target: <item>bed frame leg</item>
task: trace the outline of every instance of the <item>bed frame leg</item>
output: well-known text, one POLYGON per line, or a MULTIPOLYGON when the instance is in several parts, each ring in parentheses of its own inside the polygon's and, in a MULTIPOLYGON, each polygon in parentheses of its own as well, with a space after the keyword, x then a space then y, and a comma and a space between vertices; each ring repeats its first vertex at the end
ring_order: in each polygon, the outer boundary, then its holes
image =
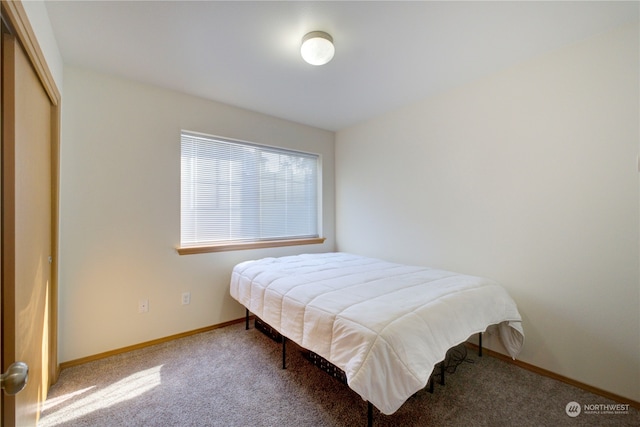
POLYGON ((287 338, 284 336, 282 336, 282 369, 286 369, 286 344, 287 338))
POLYGON ((249 309, 246 309, 245 320, 245 330, 248 330, 249 328, 249 313, 250 315, 249 309))
POLYGON ((481 331, 478 335, 479 346, 478 347, 478 356, 481 357, 482 357, 482 333, 481 331))
POLYGON ((367 423, 368 427, 372 427, 373 425, 373 406, 368 400, 367 405, 367 423))

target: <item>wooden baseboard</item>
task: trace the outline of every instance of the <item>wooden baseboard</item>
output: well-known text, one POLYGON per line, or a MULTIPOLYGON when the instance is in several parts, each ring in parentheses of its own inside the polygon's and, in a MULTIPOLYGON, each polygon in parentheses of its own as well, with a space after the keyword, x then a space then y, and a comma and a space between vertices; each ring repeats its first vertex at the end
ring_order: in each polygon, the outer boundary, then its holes
MULTIPOLYGON (((640 402, 629 399, 583 383, 563 376, 547 370, 525 362, 517 360, 515 360, 508 356, 492 350, 483 347, 483 354, 485 354, 495 358, 517 366, 532 372, 573 386, 589 392, 620 403, 627 404, 637 409, 640 409, 640 402)), ((476 344, 467 342, 466 345, 471 348, 477 351, 478 347, 476 344)))
POLYGON ((59 366, 59 370, 106 358, 112 356, 147 347, 181 338, 206 332, 246 321, 244 317, 234 320, 177 334, 158 339, 145 342, 98 354, 61 363, 59 366))

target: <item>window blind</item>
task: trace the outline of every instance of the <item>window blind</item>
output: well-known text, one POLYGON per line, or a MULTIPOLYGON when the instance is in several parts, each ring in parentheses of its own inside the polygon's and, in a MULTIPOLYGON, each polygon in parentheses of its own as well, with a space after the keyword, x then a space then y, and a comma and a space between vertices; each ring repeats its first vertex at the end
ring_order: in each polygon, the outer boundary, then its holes
POLYGON ((318 155, 183 132, 181 136, 181 246, 196 246, 200 245, 318 237, 318 167, 319 159, 318 155))

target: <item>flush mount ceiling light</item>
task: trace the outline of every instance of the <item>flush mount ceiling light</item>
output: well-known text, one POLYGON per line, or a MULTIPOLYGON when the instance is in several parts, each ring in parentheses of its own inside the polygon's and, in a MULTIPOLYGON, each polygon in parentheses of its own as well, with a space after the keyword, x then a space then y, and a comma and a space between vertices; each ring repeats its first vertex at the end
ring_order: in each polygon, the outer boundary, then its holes
POLYGON ((332 38, 328 33, 321 31, 312 31, 305 35, 302 40, 301 51, 301 55, 306 62, 312 65, 323 65, 329 62, 333 58, 335 51, 332 38))

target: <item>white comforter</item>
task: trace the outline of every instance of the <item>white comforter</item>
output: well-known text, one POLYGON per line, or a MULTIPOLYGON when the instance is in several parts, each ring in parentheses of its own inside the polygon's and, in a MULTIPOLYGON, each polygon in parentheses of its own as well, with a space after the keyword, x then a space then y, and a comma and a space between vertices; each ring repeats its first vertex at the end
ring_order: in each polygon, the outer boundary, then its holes
POLYGON ((515 358, 523 345, 524 339, 520 315, 514 302, 501 286, 487 279, 427 268, 401 265, 343 253, 326 253, 262 259, 240 263, 233 269, 230 288, 231 295, 252 312, 281 333, 301 346, 318 354, 346 372, 348 386, 387 415, 393 413, 415 392, 424 388, 435 365, 444 359, 447 350, 492 325, 498 325, 502 341, 510 355, 515 358))

